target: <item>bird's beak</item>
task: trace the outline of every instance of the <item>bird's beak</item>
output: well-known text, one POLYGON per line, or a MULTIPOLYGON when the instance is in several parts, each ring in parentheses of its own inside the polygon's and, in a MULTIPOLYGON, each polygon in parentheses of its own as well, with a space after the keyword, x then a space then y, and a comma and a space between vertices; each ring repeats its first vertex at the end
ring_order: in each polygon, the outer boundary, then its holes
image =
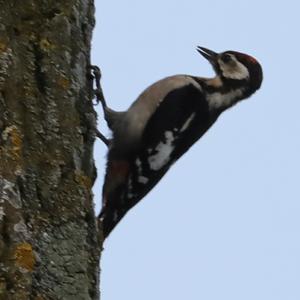
POLYGON ((216 65, 218 54, 215 52, 206 48, 198 46, 197 49, 198 52, 205 58, 214 66, 216 65))

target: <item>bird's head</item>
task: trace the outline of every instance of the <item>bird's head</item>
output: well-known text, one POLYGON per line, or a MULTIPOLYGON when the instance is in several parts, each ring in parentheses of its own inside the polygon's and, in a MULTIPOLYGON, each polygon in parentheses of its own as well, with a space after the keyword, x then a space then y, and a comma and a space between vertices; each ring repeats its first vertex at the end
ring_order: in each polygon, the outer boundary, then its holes
POLYGON ((235 86, 236 85, 244 85, 248 86, 248 93, 251 94, 260 88, 262 82, 263 76, 261 65, 259 63, 256 59, 249 55, 234 51, 226 51, 221 53, 217 53, 213 51, 203 47, 197 47, 197 51, 211 63, 215 71, 224 83, 235 86))

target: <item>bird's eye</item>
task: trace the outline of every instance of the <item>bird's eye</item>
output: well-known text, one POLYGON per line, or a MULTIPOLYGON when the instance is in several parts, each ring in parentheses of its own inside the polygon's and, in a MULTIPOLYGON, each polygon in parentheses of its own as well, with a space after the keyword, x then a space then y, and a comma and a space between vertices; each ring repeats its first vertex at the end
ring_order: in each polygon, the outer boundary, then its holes
POLYGON ((227 54, 224 54, 222 57, 223 62, 225 63, 229 63, 232 59, 231 55, 227 54))

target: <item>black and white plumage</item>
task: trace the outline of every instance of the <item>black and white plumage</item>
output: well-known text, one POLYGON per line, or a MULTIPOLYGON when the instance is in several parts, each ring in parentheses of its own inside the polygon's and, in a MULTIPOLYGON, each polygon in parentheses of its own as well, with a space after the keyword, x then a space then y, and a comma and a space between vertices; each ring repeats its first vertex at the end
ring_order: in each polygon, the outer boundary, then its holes
POLYGON ((102 224, 104 238, 106 238, 123 216, 153 188, 167 171, 210 127, 217 119, 221 113, 238 102, 248 97, 260 88, 262 80, 262 69, 259 63, 251 56, 233 51, 227 51, 219 54, 202 47, 196 49, 212 64, 217 76, 213 78, 205 78, 187 75, 179 75, 168 77, 157 82, 146 89, 131 106, 126 112, 116 112, 108 108, 102 96, 97 98, 102 102, 106 120, 113 134, 109 147, 106 174, 103 189, 103 205, 99 218, 102 224))

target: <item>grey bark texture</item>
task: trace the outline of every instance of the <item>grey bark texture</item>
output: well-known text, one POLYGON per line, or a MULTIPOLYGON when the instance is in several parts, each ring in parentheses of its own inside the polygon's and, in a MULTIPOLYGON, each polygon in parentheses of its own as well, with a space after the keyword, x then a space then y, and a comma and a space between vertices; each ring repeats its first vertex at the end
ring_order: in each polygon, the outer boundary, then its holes
POLYGON ((91 84, 87 76, 87 67, 90 63, 90 46, 92 30, 94 25, 94 0, 0 0, 0 299, 11 300, 33 299, 38 300, 67 299, 84 300, 99 299, 99 258, 102 242, 98 240, 93 205, 93 197, 91 189, 96 175, 93 158, 93 146, 95 138, 96 115, 93 108, 91 84))

